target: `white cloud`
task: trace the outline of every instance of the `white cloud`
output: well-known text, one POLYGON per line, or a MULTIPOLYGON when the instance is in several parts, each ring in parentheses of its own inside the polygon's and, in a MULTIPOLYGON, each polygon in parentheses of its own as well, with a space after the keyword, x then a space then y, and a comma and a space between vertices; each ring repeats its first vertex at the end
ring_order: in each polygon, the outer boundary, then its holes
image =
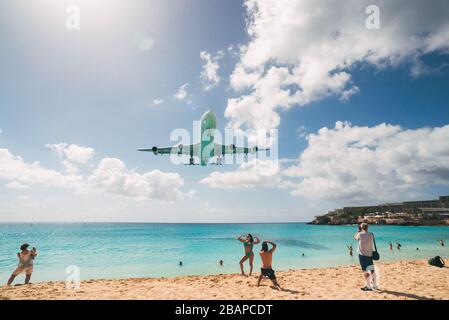
POLYGON ((163 103, 164 101, 164 99, 154 99, 153 102, 154 105, 159 105, 163 103))
POLYGON ((180 101, 182 101, 186 99, 188 95, 187 88, 189 84, 190 83, 186 83, 182 85, 178 88, 178 90, 174 95, 174 99, 180 101))
POLYGON ((249 73, 245 70, 244 66, 240 63, 235 67, 233 72, 230 77, 230 81, 231 87, 235 89, 236 90, 244 90, 249 88, 258 81, 261 77, 262 70, 259 70, 259 72, 253 72, 249 73))
POLYGON ((152 198, 153 199, 163 199, 173 201, 182 199, 187 195, 179 190, 184 183, 180 175, 176 173, 166 173, 156 170, 142 174, 137 173, 135 170, 129 170, 121 160, 113 158, 103 158, 93 173, 87 179, 87 185, 94 190, 98 190, 119 195, 144 199, 152 198))
POLYGON ((205 91, 208 91, 217 86, 221 79, 217 73, 219 68, 219 64, 218 62, 224 55, 223 51, 220 51, 214 56, 209 53, 203 50, 200 54, 200 58, 204 61, 204 65, 202 67, 202 71, 200 76, 203 82, 203 87, 201 88, 205 91))
POLYGON ((308 146, 300 156, 298 165, 289 168, 283 171, 284 176, 291 178, 296 177, 300 181, 290 184, 294 194, 310 198, 319 198, 333 200, 390 200, 402 197, 405 192, 418 192, 423 188, 438 185, 449 185, 449 125, 442 127, 407 130, 395 125, 382 124, 372 127, 363 127, 353 126, 348 123, 337 122, 334 129, 322 128, 316 133, 308 136, 308 146))
POLYGON ((81 164, 85 164, 89 162, 95 154, 94 148, 80 146, 73 144, 61 143, 56 144, 46 144, 46 147, 50 148, 54 152, 58 154, 61 159, 67 158, 69 161, 81 164))
MULTIPOLYGON (((319 7, 314 0, 245 0, 247 10, 249 43, 241 49, 240 60, 237 64, 230 79, 231 87, 238 91, 244 90, 241 96, 229 99, 225 114, 230 120, 230 125, 236 128, 247 127, 263 130, 278 127, 280 122, 279 111, 288 109, 295 105, 302 106, 334 95, 344 101, 360 90, 352 81, 350 71, 365 63, 380 69, 407 63, 416 66, 423 55, 437 51, 448 54, 449 44, 449 22, 447 15, 449 4, 444 0, 435 0, 432 5, 418 0, 382 1, 380 5, 381 30, 368 30, 365 26, 365 9, 372 1, 349 0, 344 2, 329 0, 320 2, 319 7)), ((421 69, 416 68, 412 72, 416 75, 421 69)))
POLYGON ((297 128, 296 132, 297 136, 297 139, 303 139, 307 137, 308 133, 307 128, 303 125, 298 128, 297 128))
POLYGON ((65 172, 69 174, 75 174, 79 172, 79 168, 70 161, 68 160, 62 160, 61 163, 65 169, 65 172))
POLYGON ((352 86, 352 87, 348 89, 343 91, 340 96, 340 101, 345 102, 347 102, 351 96, 356 94, 360 91, 359 87, 355 86, 352 86))
MULTIPOLYGON (((103 158, 96 168, 86 177, 77 173, 78 169, 70 167, 72 163, 68 160, 62 161, 66 166, 64 172, 44 168, 37 162, 27 163, 19 156, 15 156, 6 149, 0 149, 0 180, 6 181, 6 188, 25 188, 35 186, 72 190, 77 193, 105 193, 140 199, 158 199, 170 201, 180 200, 193 195, 193 191, 185 193, 181 189, 184 183, 182 177, 176 173, 168 173, 156 170, 141 174, 131 169, 127 169, 125 165, 121 160, 114 158, 103 158)), ((67 150, 65 148, 56 150, 67 150)))
POLYGON ((255 159, 249 162, 241 164, 237 171, 225 172, 214 171, 207 177, 201 180, 200 182, 214 188, 218 188, 230 190, 238 190, 243 188, 245 189, 259 187, 276 185, 276 183, 280 183, 278 174, 279 172, 279 167, 277 162, 269 160, 263 160, 255 159))
POLYGON ((1 128, 0 129, 0 134, 4 133, 3 132, 1 128))
POLYGON ((16 181, 13 181, 6 184, 5 185, 6 188, 13 189, 28 189, 29 187, 29 186, 16 181))
POLYGON ((346 122, 337 122, 334 129, 322 128, 316 133, 307 135, 308 146, 297 159, 281 159, 276 162, 268 160, 255 160, 241 165, 237 170, 228 172, 213 172, 199 182, 214 188, 229 190, 236 190, 266 187, 291 190, 292 195, 310 199, 317 199, 355 203, 366 201, 390 201, 404 198, 404 194, 418 195, 430 187, 441 185, 449 185, 449 125, 435 128, 424 128, 409 130, 394 125, 382 124, 372 127, 358 127, 346 122))
POLYGON ((10 153, 8 149, 0 148, 0 179, 12 182, 17 186, 17 184, 24 186, 32 186, 36 185, 38 186, 62 188, 78 189, 82 183, 82 177, 75 175, 67 174, 63 174, 56 171, 44 168, 37 162, 27 163, 20 156, 16 156, 10 153))

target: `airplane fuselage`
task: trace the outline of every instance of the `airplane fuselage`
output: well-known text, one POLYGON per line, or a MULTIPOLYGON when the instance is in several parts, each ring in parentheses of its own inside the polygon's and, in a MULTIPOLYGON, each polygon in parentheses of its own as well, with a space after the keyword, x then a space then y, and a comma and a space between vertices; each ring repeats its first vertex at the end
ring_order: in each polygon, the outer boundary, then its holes
POLYGON ((206 166, 210 158, 214 156, 214 136, 217 125, 217 120, 215 115, 212 111, 208 111, 200 118, 200 130, 201 138, 199 148, 199 152, 198 152, 200 164, 202 166, 206 166))

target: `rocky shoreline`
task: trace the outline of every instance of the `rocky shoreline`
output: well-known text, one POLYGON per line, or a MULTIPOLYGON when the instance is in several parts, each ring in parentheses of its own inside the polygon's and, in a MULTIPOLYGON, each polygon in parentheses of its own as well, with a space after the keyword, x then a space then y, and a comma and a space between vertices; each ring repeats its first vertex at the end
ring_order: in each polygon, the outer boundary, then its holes
POLYGON ((336 214, 332 212, 321 216, 318 216, 312 221, 307 224, 316 225, 351 225, 358 224, 365 222, 370 224, 383 225, 417 226, 449 226, 449 218, 441 217, 429 217, 421 215, 393 216, 390 214, 365 215, 357 216, 336 214))

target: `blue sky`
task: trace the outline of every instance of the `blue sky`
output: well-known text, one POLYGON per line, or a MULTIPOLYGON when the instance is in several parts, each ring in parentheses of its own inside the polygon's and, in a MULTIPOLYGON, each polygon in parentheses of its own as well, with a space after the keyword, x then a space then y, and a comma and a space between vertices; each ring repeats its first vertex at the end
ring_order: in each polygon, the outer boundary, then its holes
MULTIPOLYGON (((136 152, 135 148, 170 145, 170 132, 176 128, 192 129, 192 122, 209 109, 217 114, 219 129, 245 118, 244 126, 261 126, 261 121, 248 118, 247 110, 264 110, 269 118, 274 113, 280 115, 280 125, 271 123, 263 129, 275 128, 279 130, 279 159, 297 159, 306 150, 319 150, 305 136, 317 134, 322 127, 334 128, 337 121, 350 122, 345 128, 355 133, 360 126, 370 128, 355 141, 373 133, 379 152, 394 145, 393 150, 402 150, 411 144, 404 140, 408 130, 444 128, 449 122, 449 61, 447 44, 439 40, 448 37, 447 21, 433 14, 448 7, 440 2, 423 14, 422 25, 410 30, 405 27, 419 11, 419 2, 409 5, 410 15, 399 16, 398 8, 385 6, 385 26, 376 32, 386 46, 361 43, 358 53, 350 52, 345 45, 335 47, 336 56, 322 62, 329 65, 322 79, 313 79, 312 85, 304 80, 311 72, 304 64, 313 65, 318 36, 301 38, 301 30, 315 27, 290 25, 264 7, 264 0, 255 9, 241 1, 39 1, 31 3, 27 1, 3 1, 0 5, 0 129, 0 148, 12 166, 0 168, 0 221, 194 221, 304 221, 338 206, 435 196, 449 193, 445 149, 433 156, 431 168, 425 154, 421 158, 409 150, 409 158, 383 166, 403 164, 407 171, 396 170, 392 182, 381 168, 375 177, 384 192, 377 193, 369 184, 370 177, 358 178, 344 158, 322 160, 324 166, 338 162, 338 170, 353 177, 346 182, 365 192, 344 194, 334 191, 347 187, 331 173, 318 183, 316 172, 307 161, 316 162, 318 158, 299 160, 285 165, 268 177, 257 164, 244 168, 234 165, 201 167, 175 166, 166 158, 136 152), (126 178, 137 172, 137 179, 162 179, 151 183, 163 183, 168 176, 153 178, 141 177, 146 173, 156 170, 177 176, 162 196, 153 190, 145 194, 108 183, 109 176, 87 182, 104 158, 119 159, 126 167, 126 178), (241 91, 230 79, 238 65, 244 65, 247 74, 259 74, 259 81, 269 80, 268 71, 273 65, 279 73, 285 65, 295 78, 293 84, 303 90, 297 101, 272 103, 268 100, 275 91, 257 93, 257 80, 241 91), (93 148, 95 153, 84 163, 72 161, 79 169, 75 175, 87 181, 70 187, 62 161, 67 159, 45 145, 58 143, 93 148), (203 50, 215 57, 223 50, 222 57, 218 58, 220 83, 205 92, 201 73, 204 62, 199 56, 203 50), (54 185, 41 176, 19 171, 11 175, 19 157, 28 165, 38 160, 40 168, 64 174, 63 182, 54 185), (68 30, 65 25, 67 5, 78 4, 80 11, 80 30, 68 30), (276 39, 262 23, 253 25, 254 34, 248 34, 246 17, 270 19, 281 40, 276 39), (262 105, 243 105, 231 111, 229 99, 257 95, 262 105), (328 78, 339 71, 351 76, 333 88, 328 78), (409 36, 408 32, 422 36, 416 45, 395 46, 409 36), (375 128, 383 122, 397 127, 387 138, 375 128), (175 92, 186 82, 188 95, 182 102, 174 98, 175 92), (443 172, 440 179, 420 175, 434 169, 443 172), (242 171, 262 177, 242 182, 242 171), (343 102, 342 92, 355 87, 357 91, 343 102), (347 56, 351 63, 341 68, 340 56, 347 56), (144 51, 138 41, 143 39, 152 42, 144 51), (230 180, 229 188, 216 185, 230 180), (398 22, 399 28, 392 29, 390 21, 398 22), (215 171, 219 172, 214 178, 206 179, 215 171), (291 165, 292 173, 282 173, 291 165), (170 194, 172 186, 180 193, 170 194), (155 99, 164 100, 156 106, 155 99), (367 52, 379 52, 371 57, 367 52)), ((357 24, 341 20, 329 27, 324 18, 305 22, 330 30, 342 30, 343 41, 353 41, 344 31, 358 32, 357 24)), ((297 0, 298 7, 277 9, 305 12, 311 3, 297 0)), ((441 133, 426 133, 433 143, 444 141, 446 130, 441 133)), ((353 9, 353 19, 366 19, 363 11, 353 9)), ((276 84, 272 90, 281 90, 290 83, 276 84)), ((350 161, 364 161, 356 155, 350 161)), ((428 136, 418 135, 424 143, 428 136)), ((315 74, 322 74, 321 65, 315 74)))

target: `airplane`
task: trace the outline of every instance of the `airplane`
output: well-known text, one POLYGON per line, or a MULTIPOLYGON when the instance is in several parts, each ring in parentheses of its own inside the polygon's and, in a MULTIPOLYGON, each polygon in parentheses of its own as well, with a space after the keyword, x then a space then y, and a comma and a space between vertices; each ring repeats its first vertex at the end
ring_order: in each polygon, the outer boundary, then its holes
MULTIPOLYGON (((217 123, 216 115, 211 111, 208 111, 200 118, 201 142, 195 144, 185 145, 179 144, 178 146, 166 147, 158 147, 154 146, 151 148, 138 149, 137 151, 146 152, 153 152, 154 155, 175 154, 179 156, 186 155, 191 156, 188 165, 196 165, 193 158, 198 156, 201 166, 206 166, 211 158, 215 156, 220 160, 225 154, 243 154, 248 155, 248 153, 254 154, 260 151, 265 151, 269 152, 269 148, 260 148, 257 146, 251 148, 245 147, 237 147, 233 144, 225 145, 218 144, 214 142, 214 134, 217 123)), ((222 164, 218 160, 216 164, 222 164)))

